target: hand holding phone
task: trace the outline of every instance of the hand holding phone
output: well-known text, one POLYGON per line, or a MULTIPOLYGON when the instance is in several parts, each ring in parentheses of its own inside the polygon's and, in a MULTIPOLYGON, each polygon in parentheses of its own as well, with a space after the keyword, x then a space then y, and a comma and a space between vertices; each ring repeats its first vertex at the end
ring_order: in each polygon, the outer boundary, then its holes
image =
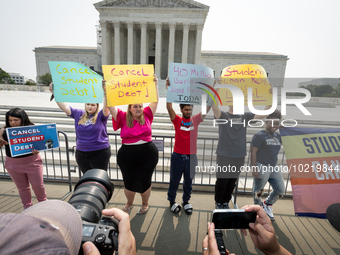
POLYGON ((257 214, 255 211, 246 211, 243 209, 215 209, 212 213, 212 221, 215 225, 215 229, 249 229, 249 223, 255 223, 256 218, 257 214))

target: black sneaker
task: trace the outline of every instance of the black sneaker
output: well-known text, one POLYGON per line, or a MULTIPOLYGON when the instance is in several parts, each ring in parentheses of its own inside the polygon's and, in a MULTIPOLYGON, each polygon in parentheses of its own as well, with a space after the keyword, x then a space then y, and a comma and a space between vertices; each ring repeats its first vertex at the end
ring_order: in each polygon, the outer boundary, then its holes
POLYGON ((215 208, 218 209, 224 209, 223 204, 221 203, 215 203, 215 208))
POLYGON ((230 209, 229 206, 228 202, 226 202, 222 204, 224 210, 225 209, 230 209))

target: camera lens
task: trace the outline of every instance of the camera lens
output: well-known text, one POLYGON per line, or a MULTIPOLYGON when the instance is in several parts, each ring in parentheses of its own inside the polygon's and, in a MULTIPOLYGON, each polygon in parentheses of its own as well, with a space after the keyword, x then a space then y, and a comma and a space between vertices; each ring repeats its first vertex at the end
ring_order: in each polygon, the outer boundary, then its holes
POLYGON ((106 204, 111 198, 114 190, 114 186, 110 181, 109 177, 106 171, 101 169, 93 169, 85 172, 85 173, 78 182, 75 187, 74 193, 68 202, 73 206, 74 206, 80 215, 83 221, 94 223, 98 223, 101 217, 101 211, 105 208, 106 204))

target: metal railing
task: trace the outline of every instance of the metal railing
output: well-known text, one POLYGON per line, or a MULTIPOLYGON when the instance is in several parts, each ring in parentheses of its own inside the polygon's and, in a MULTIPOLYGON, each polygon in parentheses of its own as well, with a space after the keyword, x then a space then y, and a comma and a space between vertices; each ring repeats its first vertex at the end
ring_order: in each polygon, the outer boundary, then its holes
MULTIPOLYGON (((70 156, 68 152, 74 152, 74 147, 69 150, 69 144, 67 136, 64 132, 58 131, 59 136, 60 148, 47 151, 44 151, 41 156, 44 164, 44 180, 60 182, 67 182, 69 186, 69 193, 72 192, 72 186, 71 173, 75 173, 77 168, 76 163, 72 163, 73 170, 71 170, 70 156)), ((168 184, 170 181, 170 160, 174 145, 174 136, 166 136, 154 135, 152 140, 161 141, 163 144, 163 150, 159 151, 159 164, 157 165, 152 177, 152 182, 155 183, 168 184)), ((198 154, 198 165, 205 166, 214 166, 216 163, 216 158, 215 154, 218 138, 197 137, 198 154)), ((109 165, 108 172, 110 179, 114 181, 123 180, 118 164, 115 162, 118 151, 121 145, 121 139, 119 134, 112 133, 108 133, 111 143, 112 156, 109 165)), ((236 202, 237 194, 252 194, 252 190, 248 182, 252 183, 252 177, 250 173, 246 172, 240 174, 234 193, 234 205, 236 202), (242 185, 238 185, 242 179, 242 185)), ((214 173, 209 171, 203 172, 199 173, 196 173, 193 185, 202 186, 214 186, 216 178, 214 173)), ((4 166, 4 155, 3 150, 0 150, 3 170, 0 173, 0 178, 10 178, 4 166)), ((287 175, 286 182, 285 196, 293 196, 287 192, 290 180, 289 181, 289 174, 287 175)), ((247 166, 251 165, 250 164, 249 152, 245 160, 247 166)), ((270 185, 268 189, 264 194, 268 194, 271 190, 270 185)), ((282 166, 284 162, 284 155, 283 153, 281 164, 282 166)), ((81 177, 81 173, 78 169, 79 177, 81 177)))
MULTIPOLYGON (((69 188, 69 192, 63 196, 63 198, 68 196, 72 191, 72 186, 71 173, 69 151, 69 144, 67 135, 62 131, 58 131, 58 136, 60 147, 53 149, 40 152, 41 157, 43 162, 43 169, 44 181, 53 181, 58 183, 63 182, 68 183, 69 188)), ((0 172, 0 178, 8 179, 10 176, 5 168, 5 156, 4 149, 0 149, 1 160, 2 164, 2 169, 0 172)))

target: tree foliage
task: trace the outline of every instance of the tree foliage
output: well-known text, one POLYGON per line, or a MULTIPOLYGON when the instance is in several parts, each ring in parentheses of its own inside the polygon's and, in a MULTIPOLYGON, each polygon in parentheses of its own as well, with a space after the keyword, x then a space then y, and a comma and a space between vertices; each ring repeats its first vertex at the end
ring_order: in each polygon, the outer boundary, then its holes
POLYGON ((329 85, 309 85, 305 87, 303 86, 301 87, 310 91, 312 97, 339 97, 340 95, 340 83, 338 86, 334 88, 333 86, 329 85))
POLYGON ((0 84, 15 84, 15 83, 11 78, 11 77, 7 72, 0 68, 0 84))
POLYGON ((52 77, 50 73, 47 73, 38 77, 38 83, 41 84, 48 86, 52 81, 52 77))
POLYGON ((33 81, 30 80, 26 81, 24 85, 35 85, 37 84, 33 81))

